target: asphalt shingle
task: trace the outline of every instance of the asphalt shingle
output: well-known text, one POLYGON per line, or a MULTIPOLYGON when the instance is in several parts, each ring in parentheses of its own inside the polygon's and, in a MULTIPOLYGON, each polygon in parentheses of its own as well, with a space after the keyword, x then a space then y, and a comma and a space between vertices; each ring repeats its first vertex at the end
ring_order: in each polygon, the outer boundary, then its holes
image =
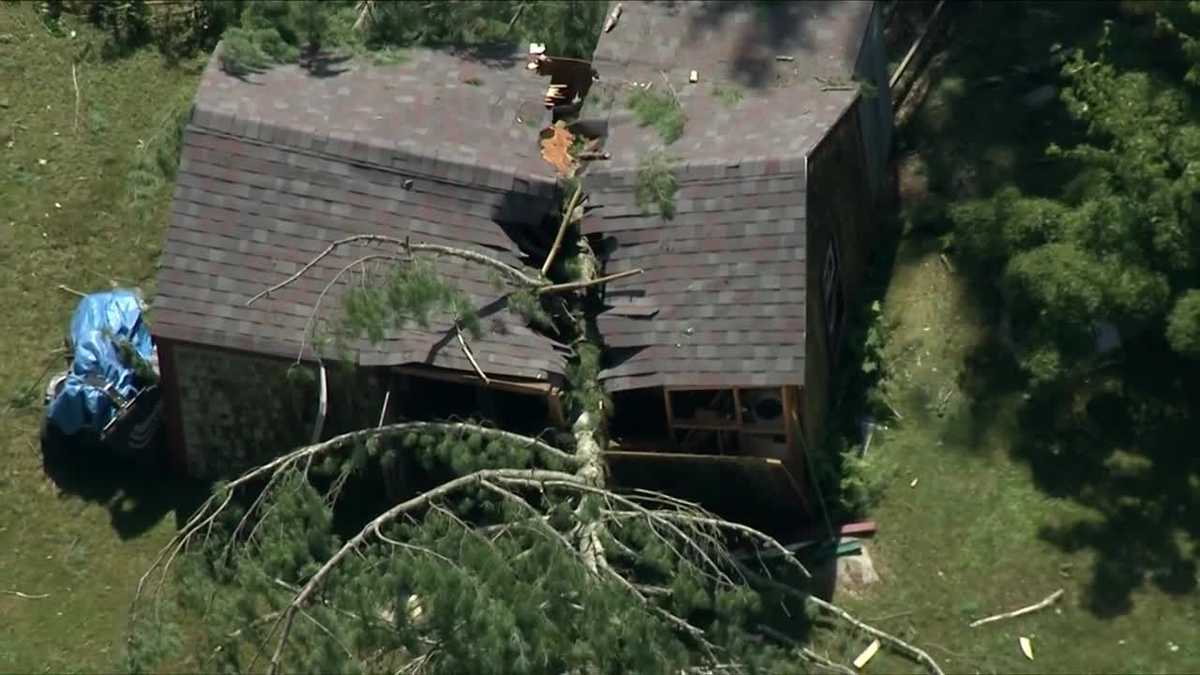
MULTIPOLYGON (((246 308, 250 296, 288 277, 336 239, 358 234, 376 234, 471 249, 521 267, 520 251, 497 221, 538 224, 554 204, 554 177, 537 153, 536 135, 521 123, 522 137, 507 134, 514 116, 488 111, 509 109, 522 97, 539 99, 545 83, 523 71, 523 60, 512 58, 484 66, 444 52, 415 50, 414 59, 398 66, 380 67, 351 62, 335 77, 315 77, 295 66, 278 67, 240 81, 220 71, 213 59, 204 75, 191 121, 185 131, 170 225, 163 246, 155 305, 155 332, 157 337, 295 358, 305 342, 305 357, 311 357, 310 316, 320 294, 338 272, 361 256, 380 252, 379 247, 351 246, 325 259, 300 280, 246 308), (459 69, 469 65, 479 71, 486 86, 449 86, 459 69), (464 151, 457 146, 468 136, 490 141, 464 151), (407 103, 395 100, 402 90, 413 93, 407 103)), ((469 295, 485 317, 483 338, 471 342, 476 357, 489 374, 548 380, 563 376, 566 349, 529 329, 523 320, 506 311, 487 271, 459 260, 440 258, 435 262, 440 273, 469 295)), ((457 344, 450 321, 435 318, 428 330, 412 326, 390 332, 382 345, 357 344, 359 363, 374 365, 423 364, 475 372, 457 344)), ((322 302, 320 318, 335 318, 343 284, 335 285, 322 302)))
POLYGON ((622 91, 607 112, 592 107, 586 115, 604 117, 609 128, 605 146, 613 159, 594 168, 588 179, 594 209, 584 221, 584 231, 602 239, 607 273, 643 267, 646 273, 611 286, 596 324, 612 353, 602 376, 611 391, 653 386, 768 386, 805 384, 807 156, 857 98, 850 81, 873 7, 871 2, 833 2, 755 3, 717 2, 667 3, 626 2, 618 27, 601 37, 593 62, 604 82, 664 84, 668 78, 688 119, 682 137, 668 147, 678 185, 672 219, 646 213, 635 198, 637 163, 646 149, 662 144, 653 127, 639 127, 626 107, 622 91), (734 105, 719 100, 715 88, 737 88, 743 98, 734 105), (698 70, 699 84, 687 84, 689 70, 698 70))

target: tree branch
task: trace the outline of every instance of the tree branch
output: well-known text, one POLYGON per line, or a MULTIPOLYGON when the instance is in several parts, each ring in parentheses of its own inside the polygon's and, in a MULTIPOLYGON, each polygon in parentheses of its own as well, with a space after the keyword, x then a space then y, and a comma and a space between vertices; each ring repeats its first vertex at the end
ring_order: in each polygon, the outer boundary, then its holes
POLYGON ((608 275, 594 279, 553 284, 539 286, 534 290, 539 294, 555 293, 565 291, 585 288, 628 277, 642 274, 645 271, 641 268, 608 275))
POLYGON ((513 479, 537 483, 550 481, 571 483, 577 480, 573 475, 562 472, 542 470, 489 469, 479 471, 451 480, 388 509, 369 522, 340 548, 313 574, 284 611, 282 630, 276 644, 268 671, 272 675, 278 671, 283 650, 289 636, 296 612, 300 610, 328 575, 345 557, 365 543, 370 536, 377 535, 382 526, 409 512, 428 506, 438 499, 470 485, 481 485, 485 480, 494 479, 502 480, 513 479))
MULTIPOLYGON (((427 431, 441 433, 478 433, 484 436, 526 446, 571 467, 579 466, 580 462, 578 458, 535 438, 475 424, 455 422, 406 422, 346 433, 320 443, 297 449, 246 472, 223 487, 205 501, 167 545, 162 548, 153 563, 139 579, 132 602, 131 622, 136 615, 136 607, 144 591, 146 583, 157 571, 160 576, 159 590, 165 582, 167 572, 175 559, 197 533, 210 527, 231 502, 238 488, 264 476, 275 476, 302 460, 324 453, 337 451, 372 438, 384 439, 411 432, 427 431)), ((567 480, 576 480, 571 474, 554 472, 567 480)))
POLYGON ((787 585, 766 577, 738 563, 745 574, 756 582, 815 606, 821 611, 847 622, 893 648, 909 656, 926 667, 931 675, 945 675, 939 665, 923 650, 901 639, 863 622, 854 617, 840 607, 787 585))
POLYGON ((567 205, 562 217, 560 225, 555 238, 541 269, 541 276, 546 277, 559 250, 566 231, 573 220, 574 212, 577 205, 582 194, 582 181, 579 181, 574 192, 567 205))
POLYGON ((455 329, 457 339, 463 352, 478 375, 482 379, 485 384, 490 384, 490 380, 481 368, 475 358, 464 337, 460 326, 456 324, 455 329))
POLYGON ((993 622, 1016 617, 1041 610, 1049 606, 1061 598, 1064 593, 1064 589, 1058 589, 1040 602, 1009 612, 990 616, 970 623, 968 627, 973 628, 993 622))
POLYGON ((283 288, 299 279, 322 260, 332 254, 340 247, 356 243, 369 244, 387 244, 397 247, 402 253, 428 253, 456 257, 490 267, 499 271, 510 279, 524 286, 535 287, 543 285, 544 280, 525 273, 515 267, 490 256, 466 249, 434 244, 412 243, 408 240, 390 236, 371 234, 363 234, 346 237, 335 241, 288 278, 253 296, 244 305, 249 306, 261 298, 283 288))
POLYGON ((757 629, 764 634, 776 640, 794 645, 806 659, 815 665, 840 675, 856 675, 855 671, 848 667, 837 663, 818 654, 810 649, 799 644, 796 640, 769 626, 760 624, 757 629))

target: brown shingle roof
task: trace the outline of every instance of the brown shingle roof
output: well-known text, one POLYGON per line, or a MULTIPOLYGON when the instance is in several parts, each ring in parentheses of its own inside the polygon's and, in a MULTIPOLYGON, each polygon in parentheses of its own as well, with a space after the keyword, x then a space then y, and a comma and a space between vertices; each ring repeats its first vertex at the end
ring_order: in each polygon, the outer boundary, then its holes
MULTIPOLYGON (((391 98, 406 95, 435 100, 439 94, 429 89, 388 91, 386 83, 404 79, 370 66, 327 78, 310 77, 295 67, 280 67, 241 82, 209 65, 184 142, 169 228, 163 248, 155 306, 155 332, 158 337, 291 357, 297 355, 311 307, 335 272, 372 249, 350 247, 328 258, 298 282, 245 308, 248 297, 286 278, 336 239, 355 234, 378 234, 478 250, 520 267, 520 252, 499 223, 537 223, 554 204, 554 181, 536 153, 536 133, 511 119, 501 124, 519 126, 530 163, 524 164, 515 140, 481 144, 467 158, 446 140, 478 110, 456 108, 435 120, 421 105, 397 105, 391 98)), ((489 374, 545 379, 563 374, 565 350, 507 311, 486 270, 444 257, 436 262, 439 272, 473 297, 483 316, 484 338, 471 342, 476 358, 489 374)), ((426 330, 411 328, 392 333, 378 348, 362 343, 357 357, 365 365, 421 363, 473 372, 444 318, 426 330)), ((339 292, 325 298, 323 316, 334 316, 339 292)), ((474 92, 444 96, 466 106, 469 98, 490 95, 474 92)), ((534 100, 540 103, 540 86, 533 84, 534 100)))
POLYGON ((618 28, 601 37, 594 62, 604 82, 650 82, 662 89, 664 71, 672 82, 688 121, 681 138, 668 147, 679 183, 673 219, 644 214, 635 202, 636 164, 647 148, 661 144, 654 129, 638 127, 625 104, 623 91, 606 115, 609 126, 605 147, 614 159, 594 167, 588 179, 595 208, 584 222, 585 232, 605 238, 606 273, 644 266, 646 273, 608 289, 608 309, 597 318, 598 328, 612 352, 603 376, 610 391, 653 386, 771 386, 804 384, 806 312, 806 157, 858 96, 848 87, 872 9, 871 2, 626 2, 618 28), (717 99, 713 86, 738 87, 744 98, 733 107, 717 99), (699 72, 698 84, 686 84, 689 70, 699 72))
POLYGON ((692 174, 682 174, 674 219, 664 220, 657 215, 643 215, 635 203, 634 188, 617 177, 598 174, 588 178, 596 208, 584 221, 584 232, 603 236, 608 273, 643 267, 646 273, 610 286, 605 299, 609 308, 597 318, 597 327, 611 351, 612 362, 602 375, 611 391, 661 385, 720 386, 765 386, 803 383, 805 316, 805 184, 802 162, 770 166, 780 173, 753 175, 731 169, 725 178, 702 178, 692 174))
POLYGON ((669 78, 688 118, 682 136, 669 149, 685 163, 708 163, 753 158, 802 156, 811 151, 857 95, 851 79, 874 3, 855 0, 732 2, 623 2, 623 13, 617 27, 601 36, 592 62, 602 78, 590 97, 615 95, 615 102, 607 111, 591 105, 585 116, 606 118, 610 127, 605 149, 613 154, 610 165, 615 168, 634 166, 644 149, 660 142, 653 127, 639 127, 626 104, 629 90, 621 85, 631 82, 652 83, 654 90, 666 90, 663 73, 669 78), (735 106, 724 103, 714 93, 715 86, 737 89, 743 97, 735 106), (689 71, 698 70, 699 82, 688 84, 689 71), (791 57, 791 61, 777 61, 776 56, 791 57))

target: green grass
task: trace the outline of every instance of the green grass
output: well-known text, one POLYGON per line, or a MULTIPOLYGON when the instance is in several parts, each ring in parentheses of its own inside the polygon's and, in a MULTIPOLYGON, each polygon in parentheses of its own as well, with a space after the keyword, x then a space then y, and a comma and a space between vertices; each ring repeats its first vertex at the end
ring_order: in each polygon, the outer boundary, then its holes
MULTIPOLYGON (((927 649, 948 672, 1194 672, 1200 649, 1190 637, 1200 621, 1200 593, 1196 591, 1200 500, 1193 434, 1155 441, 1119 428, 1126 410, 1080 412, 1027 399, 1014 363, 999 343, 995 298, 985 285, 965 278, 952 256, 943 261, 940 240, 945 205, 971 195, 986 195, 1010 181, 1034 193, 1055 193, 1071 173, 1071 166, 1044 161, 1042 151, 1051 137, 1069 144, 1072 133, 1057 102, 1033 112, 1022 107, 1019 96, 1042 83, 1056 81, 1053 68, 1032 75, 1015 68, 1045 63, 1053 41, 1069 47, 1093 42, 1104 13, 1063 3, 1039 5, 1024 18, 1015 3, 992 3, 962 13, 942 76, 934 82, 928 99, 901 138, 904 229, 883 306, 894 327, 887 353, 889 376, 884 390, 902 416, 873 439, 869 467, 886 488, 871 516, 881 528, 868 547, 883 582, 859 592, 841 592, 837 600, 858 616, 927 649), (1033 604, 1060 587, 1066 596, 1051 610, 974 629, 966 626, 971 620, 1033 604), (1017 646, 1020 635, 1032 638, 1036 660, 1027 661, 1017 646), (1024 38, 1007 41, 985 27, 1004 24, 1024 38), (989 85, 986 76, 1004 75, 989 85)), ((1145 391, 1164 397, 1170 388, 1141 381, 1170 382, 1171 373, 1153 369, 1153 359, 1133 352, 1122 375, 1124 392, 1145 391)), ((916 665, 885 652, 868 666, 872 672, 916 672, 916 665)), ((853 658, 867 640, 817 642, 817 649, 853 658)), ((1095 388, 1113 386, 1111 380, 1097 375, 1084 385, 1095 388)))
POLYGON ((62 367, 58 349, 77 299, 56 288, 60 283, 83 292, 135 284, 150 293, 171 191, 170 181, 164 178, 133 186, 127 177, 136 168, 151 165, 142 155, 156 149, 155 136, 170 119, 171 105, 194 94, 199 74, 196 64, 168 69, 154 52, 141 52, 111 63, 96 60, 102 38, 80 23, 65 17, 61 36, 52 35, 38 20, 35 3, 0 3, 0 32, 12 34, 12 40, 0 46, 0 192, 0 293, 5 299, 4 367, 0 376, 0 589, 49 596, 33 600, 0 593, 0 672, 110 672, 118 668, 127 608, 137 577, 173 532, 176 485, 120 468, 73 461, 44 470, 39 445, 41 387, 38 378, 48 366, 62 367), (75 70, 80 94, 78 117, 71 65, 82 54, 75 70), (21 392, 36 390, 32 401, 21 392))

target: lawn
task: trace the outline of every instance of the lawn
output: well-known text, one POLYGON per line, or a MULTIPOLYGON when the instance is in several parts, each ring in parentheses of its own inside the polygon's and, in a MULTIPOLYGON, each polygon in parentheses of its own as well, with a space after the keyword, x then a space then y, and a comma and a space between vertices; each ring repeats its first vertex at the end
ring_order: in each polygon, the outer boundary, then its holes
POLYGON ((44 467, 39 445, 42 376, 48 367, 62 368, 61 341, 77 298, 57 288, 61 284, 83 292, 134 285, 150 293, 171 190, 169 180, 143 181, 132 198, 129 177, 170 128, 172 109, 193 95, 200 74, 194 62, 168 68, 151 49, 113 62, 100 59, 100 37, 80 22, 64 17, 60 32, 47 29, 36 14, 39 3, 4 3, 0 5, 0 294, 4 299, 3 368, 0 372, 0 627, 0 672, 112 672, 120 665, 121 635, 132 590, 140 573, 174 531, 177 488, 159 473, 78 461, 44 467), (34 597, 22 598, 7 591, 18 591, 34 597))
MULTIPOLYGON (((1199 551, 1195 522, 1200 496, 1193 451, 1181 444, 1153 455, 1144 439, 1093 435, 1082 450, 1055 442, 1025 396, 1012 360, 1004 355, 995 303, 985 285, 969 282, 937 238, 944 205, 1013 182, 1032 192, 1055 192, 1072 168, 1046 161, 1041 153, 1050 138, 1071 142, 1058 102, 1028 108, 1021 97, 1055 79, 1054 56, 1062 48, 1093 43, 1104 14, 1084 3, 1043 3, 1020 19, 1014 3, 991 3, 961 11, 928 98, 902 136, 898 160, 905 232, 897 247, 884 301, 884 313, 894 327, 887 353, 890 376, 886 392, 903 419, 889 421, 870 447, 871 470, 885 484, 881 500, 871 514, 881 530, 868 547, 883 582, 855 592, 842 591, 837 599, 860 617, 926 648, 950 672, 1195 672, 1200 655, 1194 636, 1200 617, 1196 562, 1199 551), (1039 613, 970 630, 971 620, 1033 604, 1062 587, 1063 601, 1039 613), (1017 646, 1020 635, 1032 639, 1035 660, 1028 661, 1017 646)), ((884 654, 867 666, 870 672, 916 671, 912 663, 884 654)), ((834 645, 853 657, 866 643, 834 645)))

